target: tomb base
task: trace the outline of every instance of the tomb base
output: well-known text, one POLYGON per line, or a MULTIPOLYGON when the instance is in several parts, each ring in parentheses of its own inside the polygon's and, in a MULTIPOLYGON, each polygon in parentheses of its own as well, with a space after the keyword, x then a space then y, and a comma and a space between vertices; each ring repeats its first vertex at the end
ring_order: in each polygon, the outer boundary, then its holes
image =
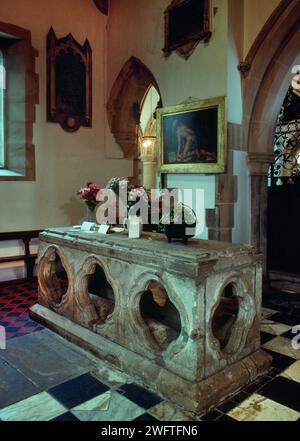
POLYGON ((186 410, 200 415, 208 412, 221 402, 265 373, 270 366, 271 358, 265 351, 259 350, 208 378, 199 382, 190 382, 143 357, 136 353, 131 351, 84 328, 38 304, 31 307, 30 314, 31 318, 57 333, 71 342, 88 351, 100 359, 112 364, 120 370, 137 378, 154 392, 166 399, 182 407, 186 410))
POLYGON ((260 348, 260 337, 262 278, 262 257, 252 246, 191 239, 188 245, 177 243, 168 244, 164 235, 143 233, 142 239, 130 239, 125 235, 87 233, 68 228, 46 230, 40 236, 38 260, 39 300, 30 310, 31 317, 93 354, 115 366, 163 397, 198 415, 205 413, 265 373, 271 362, 271 357, 260 348))

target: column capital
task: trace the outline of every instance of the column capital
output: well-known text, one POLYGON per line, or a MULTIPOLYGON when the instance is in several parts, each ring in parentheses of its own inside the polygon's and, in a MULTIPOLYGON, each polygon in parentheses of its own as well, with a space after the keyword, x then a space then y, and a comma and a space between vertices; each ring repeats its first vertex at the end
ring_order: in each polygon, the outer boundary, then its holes
POLYGON ((124 156, 124 159, 138 159, 138 140, 137 136, 133 133, 129 131, 115 131, 114 133, 114 137, 117 143, 121 148, 123 152, 124 156))
POLYGON ((255 176, 267 176, 268 174, 269 167, 272 163, 274 159, 274 154, 272 151, 271 153, 267 152, 248 152, 248 159, 247 157, 250 173, 250 175, 255 176))

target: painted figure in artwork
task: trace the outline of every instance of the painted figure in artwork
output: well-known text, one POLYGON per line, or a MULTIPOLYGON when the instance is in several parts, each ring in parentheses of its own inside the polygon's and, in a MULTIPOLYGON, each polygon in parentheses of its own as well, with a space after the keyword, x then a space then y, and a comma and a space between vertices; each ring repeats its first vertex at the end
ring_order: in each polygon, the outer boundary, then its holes
POLYGON ((181 122, 176 119, 173 124, 173 130, 175 131, 177 140, 177 162, 181 162, 202 161, 212 161, 216 160, 215 155, 204 148, 200 148, 197 136, 194 130, 189 127, 185 124, 181 122))

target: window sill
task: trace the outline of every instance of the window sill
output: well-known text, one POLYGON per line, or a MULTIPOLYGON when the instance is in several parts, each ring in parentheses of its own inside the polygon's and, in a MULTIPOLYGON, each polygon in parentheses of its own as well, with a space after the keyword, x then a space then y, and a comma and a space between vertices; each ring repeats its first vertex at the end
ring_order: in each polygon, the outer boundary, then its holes
POLYGON ((0 178, 3 177, 24 177, 24 175, 20 173, 13 171, 4 169, 0 169, 0 178))

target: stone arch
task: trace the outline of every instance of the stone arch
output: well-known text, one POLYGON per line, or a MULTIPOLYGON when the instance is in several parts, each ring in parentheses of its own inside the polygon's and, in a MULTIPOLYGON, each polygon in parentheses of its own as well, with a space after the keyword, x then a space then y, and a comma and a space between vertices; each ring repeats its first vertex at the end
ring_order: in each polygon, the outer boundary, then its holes
POLYGON ((207 313, 211 318, 210 324, 208 331, 207 344, 213 351, 219 353, 220 358, 229 358, 242 351, 244 347, 255 318, 256 312, 255 302, 251 293, 250 285, 248 280, 242 273, 235 271, 220 280, 220 282, 215 291, 214 298, 210 300, 210 309, 207 313), (236 319, 229 331, 229 337, 225 347, 222 349, 218 338, 214 335, 213 328, 213 318, 224 294, 225 289, 231 285, 233 289, 233 298, 238 299, 238 310, 236 319))
POLYGON ((77 320, 82 325, 90 327, 92 322, 102 321, 102 325, 107 325, 113 320, 112 315, 118 313, 120 303, 119 298, 119 291, 118 286, 111 273, 107 261, 96 255, 89 256, 82 262, 80 270, 76 275, 75 286, 76 287, 74 297, 80 312, 79 316, 77 320), (96 266, 98 265, 103 272, 103 275, 111 287, 113 292, 114 302, 112 311, 109 311, 104 304, 103 304, 97 308, 93 302, 88 291, 89 279, 95 272, 96 266))
POLYGON ((280 5, 282 13, 279 17, 277 14, 277 8, 274 13, 276 19, 271 26, 264 27, 259 35, 246 58, 248 64, 249 72, 245 74, 244 89, 244 122, 246 141, 249 153, 253 152, 272 153, 272 146, 265 141, 271 138, 273 143, 274 129, 277 117, 289 86, 292 79, 292 75, 291 70, 294 64, 298 64, 300 53, 299 47, 300 25, 300 3, 296 0, 290 1, 281 1, 280 5), (268 133, 258 139, 256 134, 262 132, 261 125, 264 130, 267 124, 268 129, 268 133), (253 46, 257 46, 261 42, 253 57, 253 46), (282 10, 283 4, 287 6, 282 10))
POLYGON ((50 308, 56 310, 60 308, 62 304, 64 304, 66 300, 71 297, 71 293, 73 289, 73 282, 74 278, 72 269, 63 249, 58 246, 50 245, 46 249, 38 258, 38 269, 39 291, 41 303, 45 304, 50 308), (68 287, 66 292, 62 291, 61 283, 56 274, 56 259, 58 256, 66 273, 68 282, 68 287))
POLYGON ((278 115, 292 78, 292 67, 300 62, 299 40, 300 36, 300 2, 296 0, 282 0, 269 19, 258 36, 244 62, 240 64, 240 69, 245 78, 243 86, 244 106, 244 143, 247 148, 251 182, 251 241, 266 257, 267 241, 267 176, 269 166, 273 159, 273 149, 275 126, 278 115))
POLYGON ((137 161, 138 157, 138 128, 140 116, 140 110, 142 106, 144 97, 151 85, 153 85, 161 96, 158 85, 151 71, 137 57, 131 57, 124 65, 114 83, 112 87, 107 105, 107 109, 108 123, 116 141, 120 146, 126 159, 132 159, 137 161))
POLYGON ((172 358, 172 354, 178 353, 186 346, 188 330, 188 315, 181 297, 176 293, 167 277, 158 274, 150 270, 142 272, 136 281, 131 285, 130 290, 133 294, 128 301, 128 315, 134 334, 137 335, 140 342, 140 350, 145 351, 145 355, 149 353, 149 351, 157 354, 166 353, 172 358), (176 309, 180 319, 180 331, 176 339, 170 341, 167 347, 163 349, 156 343, 151 334, 147 325, 142 316, 140 306, 143 293, 149 289, 149 282, 152 281, 158 282, 160 286, 164 289, 167 297, 176 309))

